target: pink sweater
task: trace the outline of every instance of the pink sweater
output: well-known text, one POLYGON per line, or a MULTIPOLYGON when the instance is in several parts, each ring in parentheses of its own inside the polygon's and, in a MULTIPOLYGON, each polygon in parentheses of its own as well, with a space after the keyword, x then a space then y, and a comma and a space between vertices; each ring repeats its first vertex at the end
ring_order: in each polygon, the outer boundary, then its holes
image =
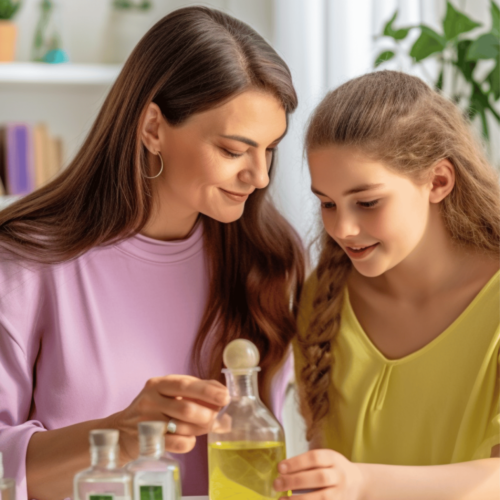
MULTIPOLYGON (((95 248, 75 260, 58 265, 42 267, 3 260, 0 264, 0 451, 4 453, 5 477, 16 477, 18 491, 17 500, 27 500, 25 460, 28 443, 33 433, 62 427, 88 420, 102 418, 126 408, 142 389, 148 378, 172 374, 190 374, 190 355, 206 303, 208 291, 208 277, 203 248, 203 233, 201 223, 187 240, 172 242, 157 241, 139 235, 112 246, 95 248)), ((205 438, 200 438, 196 447, 190 454, 176 456, 181 462, 184 496, 207 494, 207 455, 205 438)), ((290 367, 288 362, 273 383, 273 410, 280 416, 290 367)))

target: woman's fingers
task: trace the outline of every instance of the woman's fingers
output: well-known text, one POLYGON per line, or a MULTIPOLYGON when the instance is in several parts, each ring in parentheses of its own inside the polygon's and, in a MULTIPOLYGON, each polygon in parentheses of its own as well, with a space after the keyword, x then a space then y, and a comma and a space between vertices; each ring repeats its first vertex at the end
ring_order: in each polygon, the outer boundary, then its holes
POLYGON ((188 400, 171 398, 158 395, 158 399, 157 403, 159 411, 163 414, 164 418, 173 418, 179 421, 187 423, 200 428, 206 433, 209 429, 218 412, 218 408, 215 410, 198 403, 188 400))
POLYGON ((177 453, 186 453, 192 450, 196 443, 196 437, 192 436, 182 436, 175 434, 167 434, 165 437, 165 448, 168 452, 177 453))
POLYGON ((300 490, 332 487, 337 485, 339 481, 339 476, 338 472, 335 468, 331 467, 329 468, 323 468, 282 475, 275 480, 274 487, 275 491, 300 490))
POLYGON ((161 377, 149 380, 147 386, 153 386, 161 395, 173 398, 180 397, 207 403, 215 407, 220 407, 226 405, 229 401, 229 396, 227 388, 220 383, 214 380, 202 380, 195 377, 183 375, 168 375, 170 376, 161 377))
POLYGON ((333 467, 336 462, 336 451, 325 449, 318 449, 316 450, 312 450, 292 458, 282 461, 278 466, 278 471, 282 474, 290 474, 307 470, 333 467))

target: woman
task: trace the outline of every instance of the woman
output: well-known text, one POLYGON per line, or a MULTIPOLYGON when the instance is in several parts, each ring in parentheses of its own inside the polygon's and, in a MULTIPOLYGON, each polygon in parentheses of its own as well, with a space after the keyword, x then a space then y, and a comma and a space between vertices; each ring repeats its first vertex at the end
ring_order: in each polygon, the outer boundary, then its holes
MULTIPOLYGON (((88 430, 107 426, 119 429, 122 463, 137 456, 137 421, 159 419, 172 422, 166 440, 167 450, 185 453, 194 447, 195 437, 206 433, 218 408, 227 402, 227 390, 217 381, 202 381, 192 375, 219 380, 223 347, 234 338, 247 337, 257 344, 262 356, 261 391, 266 402, 279 412, 282 380, 275 377, 294 334, 294 307, 290 310, 290 293, 295 301, 303 276, 302 248, 296 235, 265 196, 275 150, 287 127, 287 116, 298 104, 288 68, 270 46, 248 26, 220 12, 200 7, 177 10, 157 23, 140 42, 121 71, 85 143, 71 164, 53 182, 0 213, 0 291, 0 448, 6 457, 6 473, 17 477, 21 498, 62 498, 70 495, 73 474, 88 465, 88 430)), ((184 462, 184 495, 206 494, 206 449, 202 443, 184 462)))

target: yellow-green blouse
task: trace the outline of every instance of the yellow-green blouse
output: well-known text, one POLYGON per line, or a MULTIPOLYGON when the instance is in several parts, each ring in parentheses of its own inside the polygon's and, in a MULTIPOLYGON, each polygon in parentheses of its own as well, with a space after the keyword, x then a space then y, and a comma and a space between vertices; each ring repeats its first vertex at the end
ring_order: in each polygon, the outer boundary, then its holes
MULTIPOLYGON (((334 367, 332 375, 333 386, 330 392, 330 412, 323 425, 324 444, 356 462, 408 465, 432 465, 453 463, 489 457, 493 446, 500 443, 499 357, 500 335, 500 273, 496 273, 454 323, 427 345, 416 352, 397 360, 389 360, 375 347, 361 327, 350 305, 348 294, 346 290, 339 335, 333 342, 334 367)), ((314 273, 306 284, 299 316, 299 335, 304 335, 310 317, 317 280, 314 273)), ((297 380, 299 380, 304 361, 294 341, 297 380)))

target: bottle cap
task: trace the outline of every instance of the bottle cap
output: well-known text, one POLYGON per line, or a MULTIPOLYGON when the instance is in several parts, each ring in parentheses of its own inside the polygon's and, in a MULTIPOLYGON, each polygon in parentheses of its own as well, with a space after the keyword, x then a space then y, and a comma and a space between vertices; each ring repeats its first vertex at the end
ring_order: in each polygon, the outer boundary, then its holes
POLYGON ((91 446, 114 446, 118 445, 119 437, 119 431, 114 429, 101 429, 90 431, 89 438, 91 446))
POLYGON ((166 422, 162 421, 144 421, 138 423, 138 428, 140 436, 160 436, 165 434, 166 428, 166 422))
POLYGON ((251 341, 244 339, 237 339, 230 342, 224 349, 223 358, 224 365, 230 370, 249 369, 257 367, 260 360, 259 352, 256 346, 251 341))

